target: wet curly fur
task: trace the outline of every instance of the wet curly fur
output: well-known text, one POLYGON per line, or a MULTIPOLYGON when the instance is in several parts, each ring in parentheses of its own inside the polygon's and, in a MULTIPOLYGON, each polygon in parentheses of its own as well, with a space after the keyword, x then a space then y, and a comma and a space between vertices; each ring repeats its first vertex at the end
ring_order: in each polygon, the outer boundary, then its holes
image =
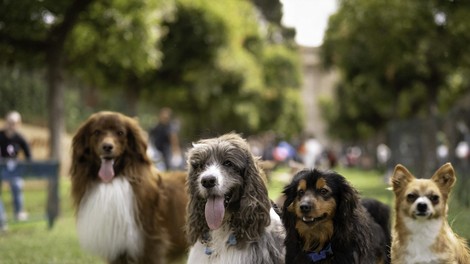
POLYGON ((283 205, 283 211, 282 218, 287 234, 285 241, 286 249, 286 263, 335 263, 348 264, 389 263, 390 229, 389 219, 390 215, 390 210, 388 206, 375 200, 360 200, 357 191, 348 183, 346 179, 337 173, 306 169, 297 173, 290 184, 284 188, 285 201, 283 205), (319 253, 325 250, 325 255, 314 262, 308 254, 314 252, 319 253), (326 252, 330 244, 332 251, 326 252))
POLYGON ((187 248, 187 242, 184 238, 185 211, 188 200, 185 189, 186 172, 167 174, 162 174, 156 171, 147 154, 147 143, 142 130, 136 120, 115 112, 100 112, 92 115, 84 122, 73 137, 72 148, 72 162, 70 171, 72 187, 71 193, 77 216, 77 225, 81 220, 90 226, 83 229, 78 229, 79 236, 91 237, 95 234, 86 234, 88 229, 101 224, 105 228, 96 227, 98 238, 111 237, 110 243, 118 243, 116 237, 123 237, 122 241, 128 239, 129 230, 134 230, 137 235, 133 245, 119 249, 112 245, 89 244, 90 239, 86 240, 80 240, 82 247, 89 248, 96 254, 106 259, 109 263, 165 263, 167 256, 183 255, 187 248), (115 175, 110 182, 103 182, 98 176, 103 156, 114 161, 113 167, 115 175), (99 209, 88 213, 86 220, 80 219, 90 207, 86 204, 97 205, 99 209), (88 202, 99 189, 105 189, 99 200, 88 202), (117 209, 110 215, 100 215, 111 207, 111 202, 117 209), (134 216, 126 216, 121 208, 126 204, 130 212, 134 212, 134 216), (113 186, 130 186, 130 188, 124 188, 111 192, 113 186), (115 202, 115 198, 105 198, 111 194, 121 199, 123 203, 115 202), (111 232, 103 230, 110 226, 117 226, 111 232), (130 221, 119 221, 125 217, 129 217, 130 221))
POLYGON ((195 144, 188 154, 188 163, 189 171, 188 188, 190 199, 188 210, 187 232, 189 241, 193 246, 190 252, 188 263, 283 263, 283 248, 284 231, 279 216, 273 212, 264 179, 263 173, 252 154, 246 141, 236 134, 230 133, 217 138, 201 140, 195 144), (214 195, 225 196, 225 213, 221 227, 216 230, 210 230, 205 217, 205 208, 208 197, 214 195), (236 240, 236 245, 226 245, 225 236, 233 235, 236 240), (203 253, 204 248, 211 248, 215 252, 209 255, 203 253), (203 182, 209 179, 213 180, 213 185, 209 186, 203 182), (219 240, 223 243, 214 243, 219 240))

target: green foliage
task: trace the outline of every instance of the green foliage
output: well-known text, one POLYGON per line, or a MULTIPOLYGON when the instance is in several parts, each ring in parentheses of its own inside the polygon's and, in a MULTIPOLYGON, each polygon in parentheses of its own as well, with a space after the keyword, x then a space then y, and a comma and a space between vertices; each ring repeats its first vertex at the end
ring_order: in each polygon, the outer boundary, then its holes
POLYGON ((160 52, 156 47, 160 34, 159 26, 161 14, 159 1, 141 0, 128 1, 114 0, 101 2, 100 1, 93 5, 90 11, 82 15, 83 22, 76 26, 68 43, 70 64, 77 73, 95 85, 107 88, 111 87, 115 90, 126 86, 128 79, 134 77, 139 78, 149 71, 155 70, 160 64, 160 52))
POLYGON ((272 129, 280 134, 289 138, 302 131, 304 122, 304 116, 302 111, 303 107, 301 101, 299 88, 301 80, 300 71, 300 61, 296 50, 292 50, 282 45, 269 45, 265 50, 263 65, 264 65, 264 80, 266 87, 262 95, 264 100, 263 107, 264 107, 262 120, 264 130, 272 129))
MULTIPOLYGON (((303 119, 299 97, 300 73, 298 54, 292 45, 293 31, 280 26, 281 7, 279 1, 256 1, 257 7, 261 9, 262 17, 252 2, 235 0, 225 1, 193 0, 157 1, 151 0, 109 0, 105 1, 91 1, 85 12, 80 13, 70 32, 66 32, 65 44, 61 53, 51 53, 61 56, 56 78, 62 75, 65 92, 65 112, 67 127, 73 131, 91 112, 107 109, 141 117, 145 126, 151 126, 158 108, 170 105, 183 123, 184 137, 191 138, 234 130, 247 134, 269 129, 274 129, 286 136, 296 134, 302 129, 303 119), (274 38, 280 32, 284 39, 274 38)), ((66 18, 72 4, 82 2, 49 0, 41 1, 19 1, 1 2, 0 11, 0 38, 0 60, 24 68, 32 68, 38 84, 44 85, 43 80, 38 80, 43 71, 50 70, 46 58, 47 46, 54 43, 50 37, 66 18)), ((46 112, 31 109, 44 123, 46 112)), ((46 94, 46 88, 34 90, 46 94)), ((29 104, 26 98, 21 104, 29 104)), ((51 106, 46 101, 42 105, 51 106)), ((7 75, 13 72, 7 69, 7 75)))
POLYGON ((295 50, 289 49, 282 45, 271 44, 260 32, 255 10, 248 2, 226 1, 222 3, 205 0, 193 1, 180 0, 176 6, 173 15, 167 17, 162 26, 166 34, 162 37, 161 48, 163 55, 162 65, 155 76, 149 76, 145 97, 159 105, 166 105, 175 108, 183 117, 184 132, 190 135, 209 135, 233 130, 243 133, 252 133, 265 129, 275 129, 284 135, 292 135, 296 129, 301 129, 303 120, 299 114, 300 108, 297 95, 300 83, 298 55, 295 50))
POLYGON ((340 71, 341 77, 335 100, 340 108, 329 120, 332 134, 346 139, 357 138, 364 138, 381 129, 391 119, 433 115, 435 109, 445 112, 456 98, 464 92, 468 86, 468 77, 462 73, 468 71, 470 54, 467 50, 463 40, 470 40, 470 22, 468 16, 463 16, 470 11, 470 3, 463 1, 455 1, 356 0, 352 1, 341 1, 339 11, 331 17, 322 50, 322 60, 327 67, 335 67, 340 71), (362 123, 370 133, 364 133, 355 128, 362 123))
POLYGON ((0 118, 3 118, 7 112, 14 110, 19 111, 22 115, 25 122, 31 122, 37 120, 46 115, 46 105, 47 91, 44 83, 42 80, 42 71, 27 70, 18 66, 5 67, 7 66, 0 66, 0 93, 1 102, 0 105, 0 118))

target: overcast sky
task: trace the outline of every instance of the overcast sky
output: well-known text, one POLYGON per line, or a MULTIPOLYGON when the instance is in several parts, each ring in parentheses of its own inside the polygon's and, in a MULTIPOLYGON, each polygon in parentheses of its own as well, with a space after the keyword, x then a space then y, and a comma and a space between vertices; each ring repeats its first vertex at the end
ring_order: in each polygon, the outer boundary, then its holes
POLYGON ((329 16, 337 10, 337 4, 336 0, 281 0, 283 7, 283 24, 287 26, 296 28, 296 40, 299 45, 313 47, 320 46, 322 42, 324 32, 326 28, 329 16))

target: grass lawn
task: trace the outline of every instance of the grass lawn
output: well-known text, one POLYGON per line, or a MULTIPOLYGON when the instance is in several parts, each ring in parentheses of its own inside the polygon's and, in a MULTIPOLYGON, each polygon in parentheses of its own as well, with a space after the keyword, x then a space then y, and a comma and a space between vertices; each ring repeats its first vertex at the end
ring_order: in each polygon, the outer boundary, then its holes
MULTIPOLYGON (((4 264, 15 263, 27 264, 32 263, 55 263, 59 264, 76 263, 105 263, 98 258, 89 255, 81 250, 79 246, 75 229, 75 222, 69 194, 70 184, 68 178, 63 177, 60 182, 61 214, 52 230, 48 230, 45 215, 45 206, 47 183, 42 181, 28 180, 25 184, 25 206, 30 215, 30 219, 25 222, 15 222, 11 220, 11 196, 5 182, 3 186, 3 192, 2 196, 9 218, 9 231, 5 234, 0 234, 0 263, 4 264)), ((386 190, 387 186, 380 174, 374 171, 368 172, 352 169, 338 169, 339 173, 345 176, 359 191, 364 196, 376 198, 388 204, 392 204, 393 198, 391 191, 386 190)), ((456 232, 468 239, 470 238, 470 208, 464 208, 453 201, 449 213, 449 221, 456 232)), ((270 197, 275 200, 278 198, 284 186, 290 178, 286 170, 280 169, 273 173, 270 185, 270 197)))
POLYGON ((30 214, 27 222, 16 222, 12 220, 12 212, 11 195, 7 184, 3 183, 3 192, 2 196, 6 209, 9 222, 9 228, 7 234, 0 234, 0 263, 19 263, 23 264, 36 263, 55 263, 59 264, 90 263, 103 263, 100 259, 86 254, 80 249, 75 230, 75 222, 69 194, 70 186, 70 182, 67 178, 62 178, 60 184, 61 209, 60 216, 57 220, 52 230, 48 230, 45 210, 45 206, 47 197, 47 182, 39 180, 25 180, 24 195, 26 211, 30 214))

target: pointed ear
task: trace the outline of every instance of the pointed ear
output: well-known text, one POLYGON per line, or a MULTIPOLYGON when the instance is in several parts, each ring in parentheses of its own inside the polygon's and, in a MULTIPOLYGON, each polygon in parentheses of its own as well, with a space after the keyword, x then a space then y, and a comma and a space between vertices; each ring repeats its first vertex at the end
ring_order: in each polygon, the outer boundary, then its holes
POLYGON ((434 173, 434 174, 431 178, 438 186, 441 190, 443 192, 449 193, 456 181, 455 173, 451 163, 447 163, 443 165, 434 173))
POLYGON ((415 178, 403 165, 400 164, 396 165, 391 181, 392 183, 393 190, 395 193, 399 192, 404 189, 402 188, 405 186, 415 178))

